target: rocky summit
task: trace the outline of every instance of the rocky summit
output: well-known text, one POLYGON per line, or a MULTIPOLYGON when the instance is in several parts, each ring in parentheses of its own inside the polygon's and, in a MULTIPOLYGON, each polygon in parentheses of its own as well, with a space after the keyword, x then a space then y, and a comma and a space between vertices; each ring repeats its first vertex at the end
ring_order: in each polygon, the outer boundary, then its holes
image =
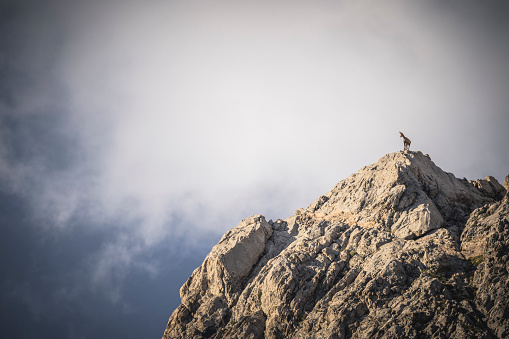
POLYGON ((251 216, 226 233, 180 290, 181 303, 170 318, 162 338, 509 338, 509 194, 509 175, 502 186, 492 177, 475 181, 459 179, 437 167, 429 157, 419 152, 404 151, 385 155, 376 163, 366 167, 342 181, 306 208, 297 210, 294 215, 285 220, 268 221, 261 215, 251 216))

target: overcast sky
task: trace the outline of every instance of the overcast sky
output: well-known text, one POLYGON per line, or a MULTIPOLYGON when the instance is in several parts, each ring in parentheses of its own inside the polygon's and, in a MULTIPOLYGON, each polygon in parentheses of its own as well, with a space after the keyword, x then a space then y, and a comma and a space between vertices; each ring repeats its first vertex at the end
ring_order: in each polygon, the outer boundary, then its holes
POLYGON ((132 1, 35 1, 0 1, 0 156, 1 298, 0 335, 19 338, 160 337, 170 314, 180 302, 177 291, 223 233, 251 214, 264 214, 268 219, 287 218, 297 209, 306 206, 350 174, 403 147, 399 130, 412 140, 411 149, 428 153, 437 165, 461 178, 476 179, 492 175, 502 183, 509 170, 509 12, 503 1, 171 1, 156 0, 132 1))

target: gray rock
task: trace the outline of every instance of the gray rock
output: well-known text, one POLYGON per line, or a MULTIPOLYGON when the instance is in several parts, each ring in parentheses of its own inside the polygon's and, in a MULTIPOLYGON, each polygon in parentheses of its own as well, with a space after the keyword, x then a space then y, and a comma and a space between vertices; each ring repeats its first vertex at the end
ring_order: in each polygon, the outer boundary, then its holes
POLYGON ((407 152, 391 153, 342 181, 306 208, 297 210, 290 218, 269 223, 260 215, 245 219, 236 227, 227 232, 181 289, 182 304, 171 315, 163 338, 458 338, 504 338, 509 336, 508 308, 509 300, 508 294, 509 197, 502 198, 506 191, 493 177, 470 182, 443 171, 421 152, 407 152))
POLYGON ((476 181, 472 181, 472 183, 483 195, 497 199, 501 199, 506 193, 506 188, 498 183, 498 182, 493 176, 488 176, 484 179, 479 179, 476 181))
POLYGON ((509 338, 509 278, 508 274, 509 268, 509 198, 507 194, 502 201, 483 206, 472 213, 461 236, 461 248, 464 255, 471 263, 475 270, 469 281, 469 285, 475 292, 475 307, 483 316, 483 320, 496 338, 509 338))

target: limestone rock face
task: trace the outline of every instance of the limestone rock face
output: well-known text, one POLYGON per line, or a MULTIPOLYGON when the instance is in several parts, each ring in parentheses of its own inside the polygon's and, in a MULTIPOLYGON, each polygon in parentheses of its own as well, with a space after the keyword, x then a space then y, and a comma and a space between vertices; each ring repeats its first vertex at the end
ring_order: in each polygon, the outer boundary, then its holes
POLYGON ((475 306, 483 316, 483 320, 496 338, 509 338, 509 332, 509 225, 509 195, 505 195, 502 201, 486 205, 475 210, 471 215, 461 236, 461 246, 463 254, 475 267, 474 273, 470 278, 470 283, 476 290, 475 306))
POLYGON ((261 214, 245 219, 236 227, 227 232, 181 289, 182 304, 171 315, 163 338, 502 338, 509 337, 509 252, 509 196, 505 196, 507 190, 492 177, 475 181, 457 178, 443 171, 422 153, 406 151, 389 154, 337 184, 333 189, 285 220, 267 221, 261 214))
POLYGON ((268 224, 263 216, 257 215, 243 220, 237 227, 226 233, 205 259, 202 265, 194 271, 192 275, 181 288, 180 295, 182 303, 169 321, 168 329, 165 333, 165 337, 173 337, 192 338, 214 333, 225 320, 229 313, 229 308, 233 306, 242 290, 247 276, 265 249, 266 243, 273 233, 272 226, 268 224), (187 315, 195 313, 190 325, 185 323, 189 316, 187 315))

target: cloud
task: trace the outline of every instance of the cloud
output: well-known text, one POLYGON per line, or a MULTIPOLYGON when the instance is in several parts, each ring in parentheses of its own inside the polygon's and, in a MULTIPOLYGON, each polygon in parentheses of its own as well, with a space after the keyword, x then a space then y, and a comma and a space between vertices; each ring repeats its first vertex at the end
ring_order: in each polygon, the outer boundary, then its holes
MULTIPOLYGON (((146 211, 140 213, 164 218, 170 205, 183 198, 211 205, 217 203, 216 195, 226 199, 236 192, 287 180, 285 186, 303 175, 316 181, 315 163, 304 158, 325 159, 336 150, 341 156, 327 162, 339 169, 344 166, 340 158, 367 162, 358 155, 391 131, 410 130, 410 134, 428 142, 436 153, 440 144, 433 144, 428 135, 437 133, 443 140, 460 117, 466 118, 459 126, 464 134, 473 133, 481 119, 479 109, 484 105, 502 106, 502 95, 492 99, 477 85, 465 85, 476 81, 478 73, 485 67, 477 58, 487 53, 470 44, 469 32, 478 30, 449 12, 439 15, 435 9, 416 6, 400 6, 399 2, 375 6, 366 1, 351 5, 330 3, 287 5, 217 3, 194 5, 152 3, 148 6, 134 5, 120 9, 107 5, 78 16, 77 32, 69 45, 64 76, 73 95, 73 107, 84 140, 92 145, 89 155, 97 164, 101 200, 106 209, 120 209, 127 199, 146 211)), ((475 144, 467 138, 468 148, 475 148, 475 144)), ((459 162, 463 152, 452 158, 459 162)), ((499 80, 490 84, 498 88, 499 80)))
POLYGON ((337 182, 386 153, 401 149, 400 129, 412 139, 412 146, 430 154, 436 163, 459 176, 471 177, 495 174, 500 180, 509 166, 506 145, 508 66, 507 24, 489 25, 491 13, 483 6, 470 3, 457 12, 456 2, 426 4, 356 2, 192 2, 100 2, 56 2, 37 15, 35 10, 24 17, 29 29, 17 23, 22 49, 12 49, 25 58, 8 68, 13 79, 23 79, 32 85, 27 90, 18 82, 12 82, 11 99, 2 101, 2 133, 0 174, 11 189, 32 199, 36 218, 64 230, 86 219, 90 228, 104 227, 118 235, 90 257, 91 284, 113 285, 138 268, 156 274, 157 270, 141 258, 147 250, 172 238, 199 245, 200 234, 218 235, 253 213, 262 213, 271 218, 285 218, 331 188, 337 182))

